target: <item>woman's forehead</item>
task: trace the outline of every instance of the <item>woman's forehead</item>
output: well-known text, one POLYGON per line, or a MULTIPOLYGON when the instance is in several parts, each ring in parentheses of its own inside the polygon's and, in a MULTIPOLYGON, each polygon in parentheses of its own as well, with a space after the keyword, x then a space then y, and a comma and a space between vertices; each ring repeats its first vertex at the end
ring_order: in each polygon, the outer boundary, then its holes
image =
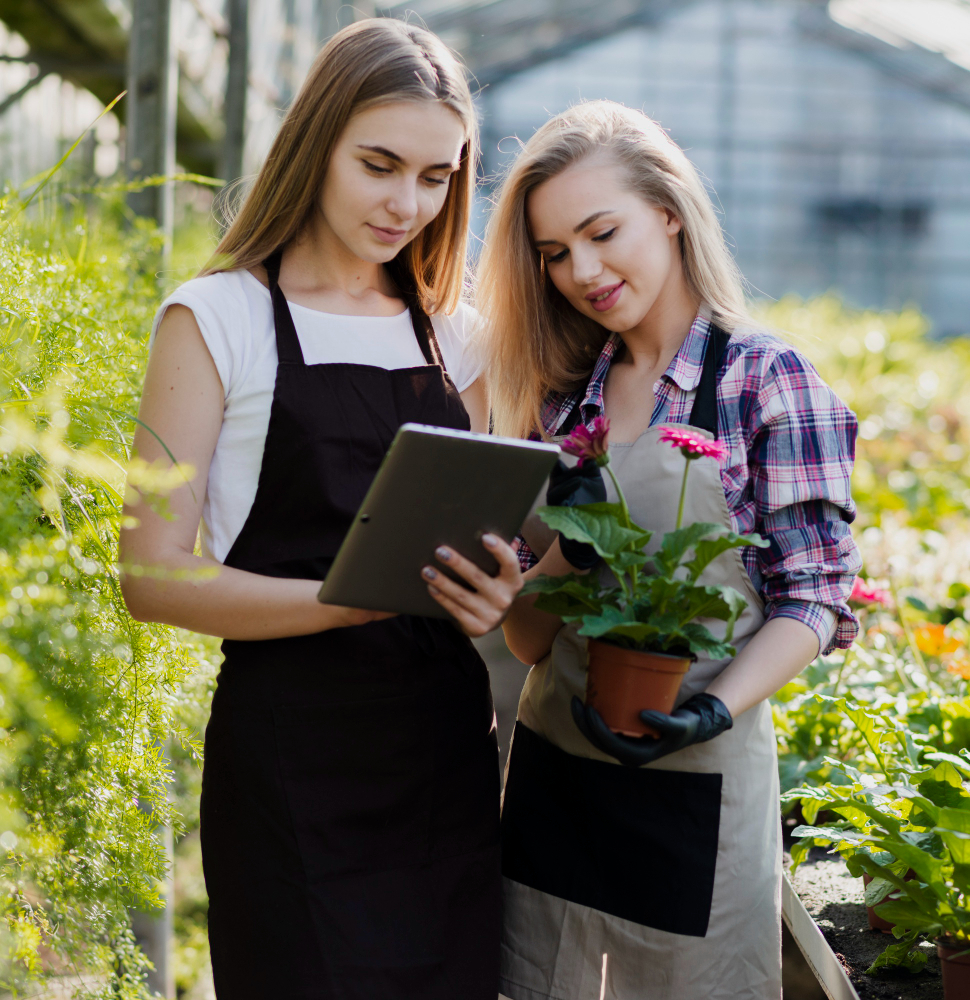
POLYGON ((340 143, 382 151, 380 155, 393 154, 390 158, 399 161, 406 166, 425 168, 429 166, 446 164, 456 167, 466 138, 465 127, 455 111, 441 101, 395 101, 368 108, 351 117, 340 139, 340 143))

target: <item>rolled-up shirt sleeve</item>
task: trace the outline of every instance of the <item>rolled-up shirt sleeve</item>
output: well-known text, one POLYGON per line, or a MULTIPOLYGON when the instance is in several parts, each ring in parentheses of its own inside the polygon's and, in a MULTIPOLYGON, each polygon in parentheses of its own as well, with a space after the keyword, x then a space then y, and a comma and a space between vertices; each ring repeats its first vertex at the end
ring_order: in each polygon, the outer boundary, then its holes
POLYGON ((821 652, 850 646, 860 627, 847 602, 862 560, 849 528, 857 513, 851 495, 851 475, 854 462, 857 425, 855 415, 821 379, 811 364, 792 349, 776 355, 751 406, 748 456, 756 518, 755 528, 770 544, 756 553, 756 582, 765 601, 767 617, 793 617, 817 632, 821 652))

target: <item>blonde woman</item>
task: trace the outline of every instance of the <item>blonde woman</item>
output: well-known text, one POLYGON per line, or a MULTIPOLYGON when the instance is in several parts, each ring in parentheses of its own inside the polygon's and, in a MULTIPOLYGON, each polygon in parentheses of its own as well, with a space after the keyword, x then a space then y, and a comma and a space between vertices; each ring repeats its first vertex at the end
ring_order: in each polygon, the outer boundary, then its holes
POLYGON ((163 461, 169 452, 196 471, 191 483, 171 495, 166 517, 133 495, 128 511, 138 521, 122 537, 122 561, 165 571, 124 576, 124 594, 133 615, 223 637, 224 660, 206 734, 201 830, 215 986, 219 1000, 471 1000, 494 1000, 497 991, 499 903, 497 751, 487 670, 467 638, 496 627, 522 583, 514 550, 496 537, 483 538, 502 568, 493 580, 449 549, 437 555, 470 583, 466 590, 429 566, 423 570, 430 590, 458 623, 322 606, 315 595, 395 432, 404 421, 486 431, 487 409, 473 337, 475 315, 459 301, 477 141, 473 103, 460 66, 438 39, 419 28, 388 20, 369 20, 340 31, 325 47, 292 107, 246 201, 207 269, 164 302, 156 322, 140 417, 135 446, 142 457, 163 461), (192 553, 201 520, 202 555, 192 553))
MULTIPOLYGON (((497 431, 561 439, 570 429, 605 415, 610 421, 610 460, 637 522, 660 536, 675 527, 683 457, 660 438, 661 425, 684 424, 720 438, 728 457, 695 460, 683 517, 763 534, 770 546, 723 554, 705 572, 702 583, 733 586, 749 599, 735 632, 736 659, 693 663, 672 716, 650 713, 649 722, 662 735, 638 740, 613 733, 585 704, 585 642, 576 629, 519 597, 503 626, 510 650, 532 667, 521 696, 507 775, 502 821, 504 892, 502 992, 515 1000, 714 1000, 780 1000, 780 833, 776 752, 768 698, 826 648, 849 645, 858 627, 845 602, 860 562, 847 526, 855 514, 850 492, 856 424, 853 416, 799 353, 747 320, 740 279, 703 186, 683 152, 646 116, 609 102, 581 104, 549 121, 529 140, 505 179, 489 228, 480 274, 480 304, 489 324, 493 359, 491 381, 497 431)), ((521 552, 530 577, 591 567, 590 551, 544 534, 530 521, 521 552)), ((607 487, 586 468, 560 472, 550 500, 565 505, 607 497, 607 487)))

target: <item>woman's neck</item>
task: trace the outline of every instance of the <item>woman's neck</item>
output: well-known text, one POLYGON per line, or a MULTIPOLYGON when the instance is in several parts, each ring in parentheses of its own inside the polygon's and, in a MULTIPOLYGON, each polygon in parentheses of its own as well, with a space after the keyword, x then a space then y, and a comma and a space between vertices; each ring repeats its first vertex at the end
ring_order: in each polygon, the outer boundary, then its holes
POLYGON ((404 305, 384 265, 364 260, 352 253, 320 216, 286 247, 281 267, 280 284, 289 301, 323 312, 352 315, 389 316, 399 314, 404 305))
POLYGON ((632 329, 622 334, 627 362, 652 372, 665 370, 685 340, 698 313, 700 302, 688 287, 681 267, 677 267, 670 276, 647 315, 632 329))

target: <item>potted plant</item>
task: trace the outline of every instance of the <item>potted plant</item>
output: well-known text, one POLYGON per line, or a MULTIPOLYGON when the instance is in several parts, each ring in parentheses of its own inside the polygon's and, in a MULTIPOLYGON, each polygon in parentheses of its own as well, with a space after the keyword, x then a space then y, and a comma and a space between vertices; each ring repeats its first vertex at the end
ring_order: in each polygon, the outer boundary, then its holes
POLYGON ((594 548, 610 571, 537 578, 528 584, 525 592, 539 594, 535 607, 561 617, 566 623, 579 623, 579 634, 589 639, 586 703, 595 706, 612 730, 632 736, 657 735, 638 718, 642 708, 670 714, 688 666, 701 653, 718 660, 736 654, 730 643, 735 622, 746 605, 745 597, 729 586, 704 585, 699 581, 706 567, 721 554, 742 546, 768 546, 757 534, 740 535, 717 523, 682 524, 690 464, 701 457, 724 458, 725 446, 691 427, 662 427, 661 440, 680 450, 685 460, 676 525, 648 555, 653 533, 633 522, 625 496, 609 464, 608 442, 609 420, 598 416, 590 428, 581 426, 562 443, 563 450, 583 463, 590 461, 607 470, 619 500, 571 507, 542 506, 537 513, 550 528, 594 548), (718 639, 700 619, 714 619, 726 622, 725 636, 718 639))
POLYGON ((823 699, 863 734, 877 773, 864 773, 850 764, 829 758, 836 779, 822 786, 796 789, 783 796, 783 802, 798 800, 809 825, 823 809, 839 818, 824 826, 802 825, 792 832, 802 839, 791 848, 793 867, 804 861, 812 844, 829 846, 843 857, 852 876, 870 875, 864 902, 891 925, 896 941, 890 944, 867 971, 898 965, 918 972, 927 957, 914 947, 922 936, 935 941, 941 965, 946 1000, 968 1000, 970 993, 970 794, 970 754, 964 749, 958 756, 922 746, 898 720, 874 713, 843 699, 823 699))

